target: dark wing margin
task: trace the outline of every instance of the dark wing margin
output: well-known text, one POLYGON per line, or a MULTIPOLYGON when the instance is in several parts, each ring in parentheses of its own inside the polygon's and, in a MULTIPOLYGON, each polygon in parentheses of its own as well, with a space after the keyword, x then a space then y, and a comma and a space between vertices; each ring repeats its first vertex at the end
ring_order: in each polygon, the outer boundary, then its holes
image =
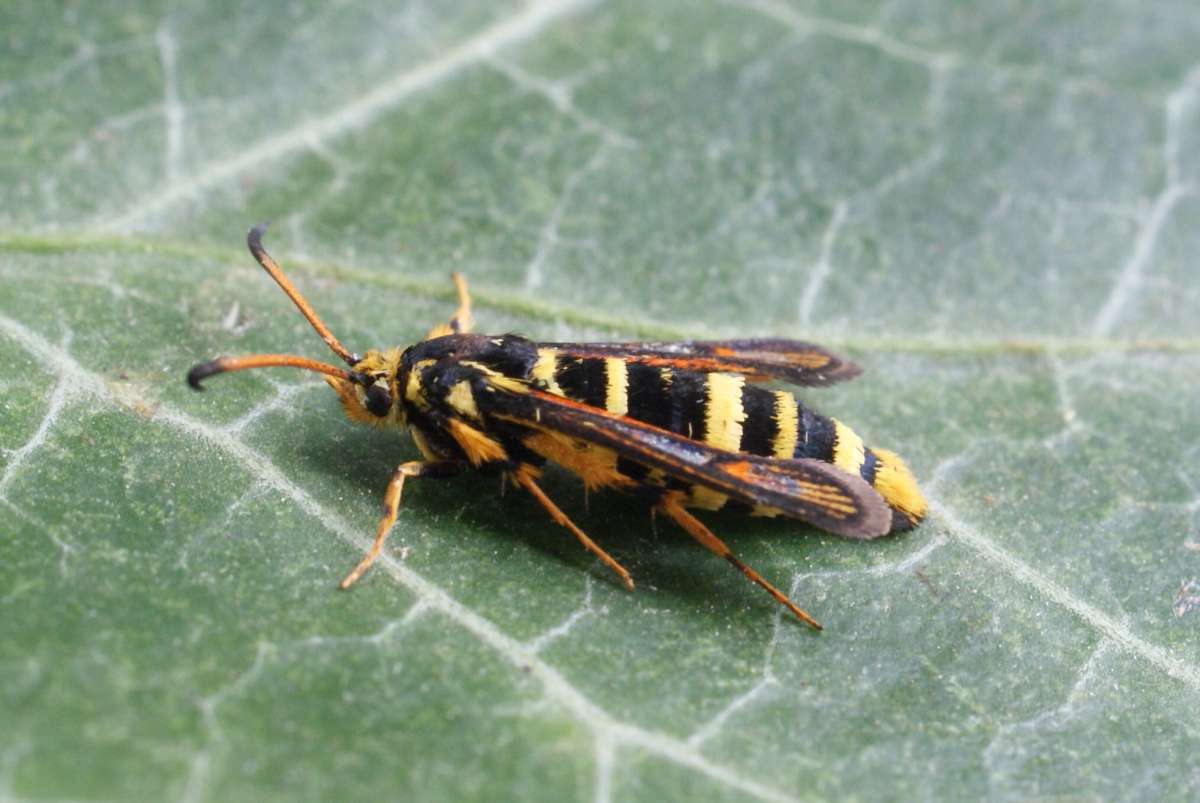
POLYGON ((821 461, 809 459, 783 460, 721 450, 650 425, 563 397, 532 389, 511 387, 488 379, 477 396, 486 415, 530 428, 560 433, 609 449, 626 458, 663 471, 672 477, 712 489, 747 504, 769 506, 835 534, 869 540, 890 532, 892 511, 868 482, 821 461))
POLYGON ((540 343, 539 346, 556 349, 560 354, 582 358, 618 357, 630 362, 700 372, 727 372, 741 374, 754 381, 777 379, 801 386, 826 386, 851 379, 862 373, 858 365, 815 344, 783 339, 743 339, 722 341, 640 342, 608 343, 540 343))

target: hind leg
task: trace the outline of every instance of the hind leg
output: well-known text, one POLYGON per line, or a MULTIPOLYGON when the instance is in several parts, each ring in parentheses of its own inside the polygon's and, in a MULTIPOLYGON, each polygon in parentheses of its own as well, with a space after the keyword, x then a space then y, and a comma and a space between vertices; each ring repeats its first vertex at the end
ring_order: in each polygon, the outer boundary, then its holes
POLYGON ((704 547, 729 562, 750 580, 763 588, 778 602, 785 607, 801 620, 817 630, 821 630, 822 626, 794 603, 783 593, 736 557, 724 542, 714 535, 706 526, 693 516, 682 506, 678 495, 669 493, 664 495, 657 508, 675 522, 704 547))
POLYGON ((555 522, 569 530, 585 549, 593 553, 605 565, 620 577, 627 590, 634 591, 634 584, 628 571, 590 538, 561 511, 553 501, 548 498, 527 471, 519 470, 512 473, 515 481, 529 492, 547 512, 555 522))

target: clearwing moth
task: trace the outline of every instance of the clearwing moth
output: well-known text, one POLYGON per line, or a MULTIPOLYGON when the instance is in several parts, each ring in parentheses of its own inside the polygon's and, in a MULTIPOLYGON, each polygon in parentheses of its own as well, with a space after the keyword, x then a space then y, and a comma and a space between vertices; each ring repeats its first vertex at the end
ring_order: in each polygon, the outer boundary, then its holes
POLYGON ((870 539, 916 527, 926 513, 926 503, 907 465, 891 451, 870 448, 845 424, 806 407, 789 392, 764 388, 758 383, 775 380, 811 388, 849 380, 859 374, 857 365, 814 344, 782 339, 670 342, 588 343, 539 343, 514 334, 474 335, 466 280, 453 273, 459 304, 454 316, 411 347, 351 353, 332 334, 262 246, 263 225, 249 231, 248 249, 347 368, 293 355, 269 354, 219 358, 193 366, 186 379, 193 389, 215 374, 265 367, 291 367, 323 374, 350 420, 386 429, 407 429, 423 459, 399 464, 384 492, 384 509, 372 547, 340 584, 344 589, 356 582, 378 556, 396 517, 404 482, 411 477, 452 477, 468 469, 501 475, 525 490, 630 590, 635 586, 628 571, 585 533, 547 496, 538 483, 545 463, 552 462, 579 476, 587 490, 610 488, 638 494, 707 549, 729 562, 804 622, 819 630, 821 626, 773 585, 744 563, 690 511, 735 506, 755 515, 791 517, 849 538, 870 539))

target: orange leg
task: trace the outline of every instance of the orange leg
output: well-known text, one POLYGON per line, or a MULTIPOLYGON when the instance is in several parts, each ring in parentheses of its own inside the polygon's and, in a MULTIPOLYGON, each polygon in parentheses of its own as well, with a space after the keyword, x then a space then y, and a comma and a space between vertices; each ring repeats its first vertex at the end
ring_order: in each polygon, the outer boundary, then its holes
POLYGON ((634 590, 634 584, 628 571, 593 541, 564 514, 545 494, 526 471, 520 470, 513 472, 514 480, 528 491, 543 507, 555 522, 566 528, 574 535, 584 548, 596 555, 603 563, 620 577, 625 587, 630 591, 634 590))
POLYGON ((458 307, 454 315, 448 323, 440 324, 432 328, 426 336, 427 339, 453 334, 470 333, 473 323, 471 311, 471 302, 465 278, 460 274, 456 272, 451 274, 458 296, 458 307))
POLYGON ((356 582, 378 557, 381 552, 384 542, 396 520, 402 490, 406 478, 428 476, 447 477, 462 472, 464 464, 454 461, 443 461, 431 462, 411 461, 398 466, 388 484, 384 497, 384 514, 377 527, 375 539, 369 551, 358 564, 339 584, 340 589, 346 589, 356 582))
POLYGON ((702 545, 718 556, 722 557, 744 574, 748 579, 765 589, 774 599, 785 607, 801 620, 817 630, 821 630, 822 626, 796 605, 785 595, 757 573, 734 556, 725 543, 718 538, 702 523, 688 512, 682 505, 677 496, 668 494, 658 503, 658 508, 680 526, 691 536, 702 545))

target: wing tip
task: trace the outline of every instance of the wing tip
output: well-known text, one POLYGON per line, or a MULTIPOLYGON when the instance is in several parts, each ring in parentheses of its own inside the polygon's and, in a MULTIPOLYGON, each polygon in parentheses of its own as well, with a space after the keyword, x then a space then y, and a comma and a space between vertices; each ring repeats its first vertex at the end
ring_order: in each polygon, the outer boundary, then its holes
POLYGON ((831 366, 823 369, 805 369, 800 372, 800 377, 807 386, 824 387, 851 380, 862 374, 862 368, 856 362, 830 354, 831 366))
POLYGON ((851 495, 856 503, 858 515, 840 522, 837 527, 826 527, 832 533, 860 540, 873 540, 889 534, 893 531, 893 511, 884 498, 862 479, 846 474, 846 489, 851 495))

